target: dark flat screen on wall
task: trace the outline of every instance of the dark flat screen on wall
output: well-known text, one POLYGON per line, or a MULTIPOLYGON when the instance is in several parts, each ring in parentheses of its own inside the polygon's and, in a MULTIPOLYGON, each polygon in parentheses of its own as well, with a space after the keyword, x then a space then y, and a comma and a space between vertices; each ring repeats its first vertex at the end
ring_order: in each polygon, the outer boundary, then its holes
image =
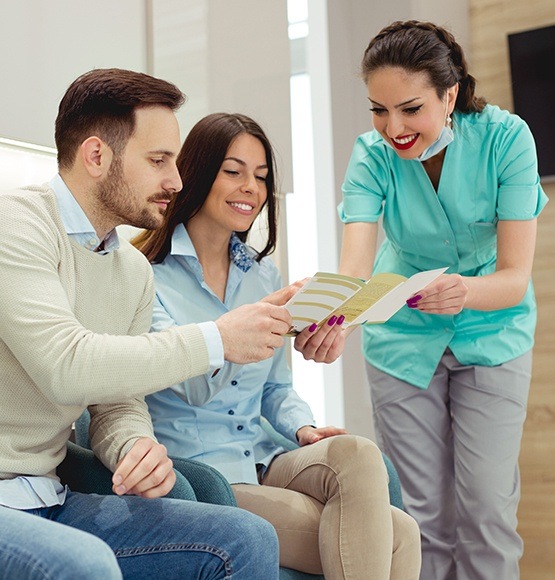
POLYGON ((534 136, 538 153, 539 172, 541 177, 555 177, 555 26, 525 31, 508 35, 514 111, 527 122, 534 136))

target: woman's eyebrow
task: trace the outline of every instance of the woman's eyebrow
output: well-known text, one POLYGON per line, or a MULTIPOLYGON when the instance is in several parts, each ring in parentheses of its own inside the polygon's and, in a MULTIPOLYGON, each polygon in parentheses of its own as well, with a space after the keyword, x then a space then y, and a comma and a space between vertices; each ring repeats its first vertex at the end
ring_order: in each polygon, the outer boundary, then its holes
MULTIPOLYGON (((394 108, 399 108, 407 105, 412 103, 420 98, 421 97, 415 97, 408 100, 394 106, 394 108)), ((384 107, 385 109, 385 106, 369 98, 368 98, 372 104, 376 105, 380 107, 384 107)))
MULTIPOLYGON (((242 159, 230 156, 225 158, 224 157, 224 161, 231 160, 236 162, 246 167, 246 163, 242 159)), ((266 169, 269 167, 265 164, 260 164, 262 165, 257 166, 257 169, 266 169)))

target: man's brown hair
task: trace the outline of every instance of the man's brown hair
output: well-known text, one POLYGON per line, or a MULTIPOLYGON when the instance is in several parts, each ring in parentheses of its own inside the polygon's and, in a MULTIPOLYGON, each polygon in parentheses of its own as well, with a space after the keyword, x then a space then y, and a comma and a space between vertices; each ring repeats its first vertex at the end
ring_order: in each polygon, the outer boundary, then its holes
POLYGON ((81 143, 89 137, 95 135, 102 139, 113 151, 115 155, 120 155, 135 130, 135 110, 142 107, 157 106, 165 106, 175 111, 185 102, 185 95, 173 84, 146 74, 128 70, 114 69, 94 69, 80 76, 70 85, 60 103, 55 126, 55 140, 58 153, 58 164, 60 169, 72 168, 77 150, 81 143))

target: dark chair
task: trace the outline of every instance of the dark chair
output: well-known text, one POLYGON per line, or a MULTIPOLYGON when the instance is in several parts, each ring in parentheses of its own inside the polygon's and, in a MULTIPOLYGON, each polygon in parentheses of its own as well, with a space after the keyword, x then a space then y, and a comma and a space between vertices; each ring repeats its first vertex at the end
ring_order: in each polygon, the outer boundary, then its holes
MULTIPOLYGON (((72 490, 87 493, 96 493, 106 495, 112 493, 111 473, 94 455, 90 448, 88 429, 90 418, 86 410, 75 424, 75 443, 69 442, 67 456, 58 469, 58 474, 63 482, 69 485, 72 490)), ((169 497, 222 505, 237 506, 235 498, 228 482, 219 471, 203 463, 194 460, 172 457, 177 479, 176 484, 169 497)), ((403 509, 399 478, 391 461, 384 454, 384 458, 389 476, 389 490, 391 504, 403 509)), ((280 580, 324 580, 324 576, 308 574, 285 568, 280 568, 280 580)), ((264 418, 261 425, 269 433, 276 443, 289 450, 296 449, 296 445, 276 432, 264 418)))

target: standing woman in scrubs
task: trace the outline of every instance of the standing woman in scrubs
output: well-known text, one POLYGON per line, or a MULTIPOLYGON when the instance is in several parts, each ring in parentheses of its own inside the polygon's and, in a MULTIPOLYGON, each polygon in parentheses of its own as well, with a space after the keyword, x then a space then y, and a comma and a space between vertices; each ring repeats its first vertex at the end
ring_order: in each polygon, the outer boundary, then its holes
MULTIPOLYGON (((345 178, 340 215, 345 224, 340 273, 367 279, 378 272, 393 272, 408 276, 420 271, 449 266, 448 272, 417 294, 388 323, 363 326, 363 346, 380 444, 399 470, 407 510, 421 526, 423 555, 422 580, 466 580, 517 579, 523 544, 516 530, 519 493, 518 457, 530 382, 536 311, 531 276, 536 236, 536 219, 547 200, 539 184, 534 141, 526 124, 519 118, 474 96, 475 79, 469 74, 462 50, 449 32, 428 22, 394 22, 371 40, 362 60, 362 77, 367 86, 374 130, 357 138, 345 178), (378 220, 382 215, 386 239, 377 251, 378 220)), ((306 330, 296 338, 296 347, 305 357, 329 362, 341 352, 346 332, 325 329, 312 334, 306 330)))

